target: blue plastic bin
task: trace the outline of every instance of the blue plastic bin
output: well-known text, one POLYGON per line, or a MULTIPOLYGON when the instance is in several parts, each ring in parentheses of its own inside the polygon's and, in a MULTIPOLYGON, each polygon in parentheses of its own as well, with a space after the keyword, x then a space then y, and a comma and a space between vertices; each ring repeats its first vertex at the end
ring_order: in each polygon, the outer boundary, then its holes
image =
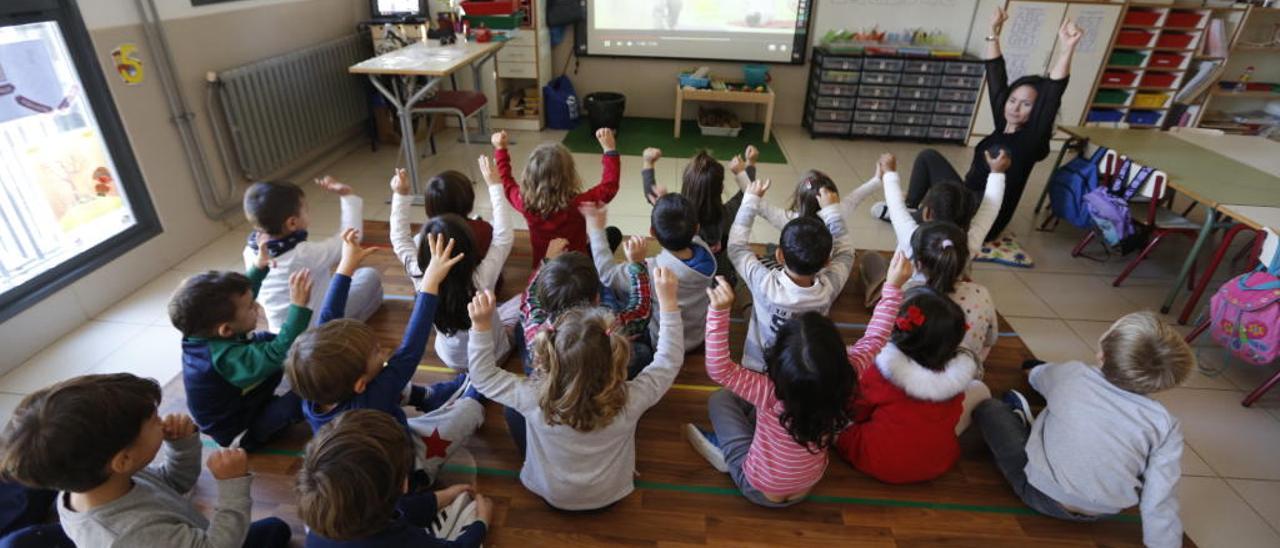
POLYGON ((1129 113, 1126 119, 1126 121, 1132 124, 1149 125, 1156 125, 1160 120, 1162 114, 1158 111, 1150 111, 1134 110, 1129 113))
POLYGON ((710 88, 710 78, 699 78, 692 75, 692 73, 681 73, 679 76, 679 83, 681 87, 691 87, 699 89, 710 88))
POLYGON ((1087 119, 1088 122, 1118 122, 1122 120, 1124 115, 1122 111, 1111 109, 1095 109, 1090 109, 1087 119))
POLYGON ((752 87, 762 86, 767 83, 769 66, 758 64, 749 64, 744 66, 744 85, 752 87))

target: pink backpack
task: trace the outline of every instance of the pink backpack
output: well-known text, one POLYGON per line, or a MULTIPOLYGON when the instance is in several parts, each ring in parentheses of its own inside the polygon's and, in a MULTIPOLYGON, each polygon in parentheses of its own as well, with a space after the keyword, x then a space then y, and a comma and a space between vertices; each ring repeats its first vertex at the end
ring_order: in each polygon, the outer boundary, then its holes
POLYGON ((1212 298, 1210 310, 1212 323, 1210 329, 1213 339, 1241 359, 1256 365, 1267 365, 1280 356, 1280 280, 1275 273, 1280 271, 1280 252, 1274 256, 1268 269, 1260 267, 1254 271, 1234 278, 1225 283, 1212 298))

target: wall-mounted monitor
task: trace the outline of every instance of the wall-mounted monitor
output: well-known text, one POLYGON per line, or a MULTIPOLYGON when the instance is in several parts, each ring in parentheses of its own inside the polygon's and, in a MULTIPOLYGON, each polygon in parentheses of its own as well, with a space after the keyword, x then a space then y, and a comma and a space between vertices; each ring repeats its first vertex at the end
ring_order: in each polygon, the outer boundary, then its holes
POLYGON ((586 9, 585 37, 577 39, 579 54, 601 56, 696 59, 800 64, 804 62, 812 7, 817 0, 745 0, 729 2, 720 0, 582 0, 586 9))

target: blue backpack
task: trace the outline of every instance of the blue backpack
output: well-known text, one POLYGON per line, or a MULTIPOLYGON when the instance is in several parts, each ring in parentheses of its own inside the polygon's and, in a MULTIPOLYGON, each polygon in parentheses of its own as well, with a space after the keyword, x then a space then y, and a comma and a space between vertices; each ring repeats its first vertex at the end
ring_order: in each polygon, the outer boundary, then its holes
POLYGON ((1085 159, 1082 153, 1061 167, 1053 174, 1048 187, 1052 211, 1055 216, 1079 228, 1088 228, 1092 226, 1091 218, 1085 205, 1084 196, 1099 185, 1099 164, 1108 149, 1099 146, 1091 158, 1085 159))

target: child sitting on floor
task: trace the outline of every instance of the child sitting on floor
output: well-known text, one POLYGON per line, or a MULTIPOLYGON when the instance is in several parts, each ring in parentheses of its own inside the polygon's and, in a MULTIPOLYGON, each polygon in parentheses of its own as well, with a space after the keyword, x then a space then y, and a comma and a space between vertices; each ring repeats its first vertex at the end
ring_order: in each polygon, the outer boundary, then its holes
POLYGON ((568 241, 568 251, 589 252, 584 220, 577 207, 586 202, 611 202, 619 188, 620 164, 613 129, 601 128, 595 132, 602 149, 602 179, 597 186, 585 192, 581 190, 582 183, 575 167, 572 155, 563 145, 557 142, 539 144, 532 152, 519 182, 513 177, 506 131, 493 134, 492 143, 495 148, 495 158, 506 196, 515 210, 523 215, 528 225, 532 247, 532 265, 536 268, 542 261, 552 240, 561 237, 568 241))
POLYGON ((559 314, 553 329, 540 332, 533 347, 534 374, 524 377, 499 369, 494 359, 492 315, 494 303, 492 293, 477 294, 470 311, 473 324, 470 350, 472 383, 487 396, 515 410, 521 420, 510 431, 524 459, 520 477, 524 486, 554 507, 565 510, 589 510, 607 507, 634 491, 636 428, 642 414, 660 400, 676 378, 683 360, 683 337, 675 274, 662 267, 653 272, 662 321, 654 360, 633 380, 625 380, 630 348, 626 338, 610 330, 611 314, 599 308, 577 307, 559 314))
MULTIPOLYGON (((306 308, 317 311, 330 283, 330 273, 339 263, 343 245, 341 235, 351 228, 362 232, 362 199, 353 193, 350 187, 327 177, 314 181, 318 187, 339 196, 341 207, 341 226, 335 237, 317 242, 309 241, 310 216, 304 190, 290 182, 269 181, 255 183, 245 193, 243 203, 246 217, 256 230, 250 236, 243 254, 247 269, 259 261, 259 235, 268 235, 266 245, 273 266, 263 281, 257 298, 264 308, 270 331, 279 333, 289 313, 289 279, 293 273, 305 269, 311 270, 315 290, 306 308)), ((366 321, 381 305, 383 294, 381 276, 376 269, 366 267, 353 275, 351 309, 343 312, 350 317, 366 321)))
MULTIPOLYGON (((686 352, 701 348, 704 336, 704 319, 708 301, 705 289, 712 283, 716 269, 716 262, 713 252, 697 235, 699 227, 694 209, 689 200, 680 194, 666 194, 657 200, 652 210, 650 234, 656 238, 663 250, 654 258, 644 259, 642 240, 638 245, 628 241, 628 263, 615 262, 612 252, 608 249, 605 230, 608 210, 603 205, 584 204, 582 211, 587 220, 588 233, 597 270, 607 291, 630 292, 630 276, 626 276, 623 271, 636 265, 651 270, 658 267, 666 267, 674 273, 679 281, 679 296, 684 332, 684 347, 686 352)), ((660 329, 659 314, 650 318, 648 332, 640 334, 633 341, 633 356, 638 354, 636 347, 642 345, 652 348, 651 341, 656 339, 660 329)), ((633 359, 631 378, 648 362, 636 363, 633 359)), ((650 349, 647 358, 653 357, 650 349)))
MULTIPOLYGON (((427 181, 423 189, 424 209, 427 219, 446 214, 453 214, 463 218, 473 234, 474 246, 476 250, 474 260, 478 262, 484 260, 494 236, 494 226, 480 217, 473 214, 475 198, 474 182, 464 174, 455 170, 445 170, 427 181)), ((403 212, 400 218, 408 227, 408 208, 412 203, 407 175, 403 169, 397 169, 396 177, 392 182, 394 193, 392 199, 392 222, 394 226, 398 212, 403 212), (404 183, 404 193, 400 191, 398 180, 404 183), (404 202, 402 209, 397 209, 397 201, 404 202)), ((491 204, 494 208, 495 216, 498 202, 502 201, 500 181, 498 199, 494 199, 491 186, 489 190, 491 204)))
POLYGON ((157 415, 162 392, 156 381, 123 373, 77 377, 35 392, 22 400, 3 434, 0 468, 5 476, 31 486, 58 490, 57 507, 62 527, 78 547, 133 546, 248 548, 288 547, 291 530, 280 518, 270 518, 251 523, 251 481, 245 452, 240 449, 214 450, 206 461, 218 494, 212 520, 202 515, 187 497, 200 475, 202 447, 195 424, 186 415, 157 415), (164 462, 151 465, 163 444, 164 462))
POLYGON ((26 486, 9 478, 4 478, 0 473, 0 548, 75 548, 74 544, 56 520, 52 519, 56 514, 57 491, 26 486))
POLYGON ((782 231, 775 258, 783 269, 767 268, 749 247, 747 241, 760 203, 770 184, 768 180, 752 182, 739 210, 730 234, 728 253, 739 275, 752 294, 753 313, 749 321, 742 362, 742 366, 754 371, 764 371, 764 350, 774 345, 775 332, 791 318, 810 311, 826 314, 843 288, 852 268, 854 255, 839 206, 839 195, 825 188, 818 191, 822 207, 819 214, 826 224, 811 217, 800 217, 789 221, 782 231))
POLYGON ((439 467, 483 421, 482 396, 466 386, 467 375, 461 374, 452 380, 425 387, 410 384, 424 353, 437 303, 439 287, 451 268, 464 257, 453 254, 454 242, 434 233, 426 237, 430 252, 430 260, 419 285, 416 301, 399 348, 390 356, 381 346, 374 330, 362 321, 340 318, 353 273, 364 258, 377 249, 360 249, 353 232, 345 242, 343 255, 321 312, 320 325, 299 336, 290 351, 285 365, 288 378, 295 391, 304 399, 302 411, 314 431, 350 409, 374 409, 389 413, 413 435, 418 470, 425 472, 428 480, 433 480, 439 467), (401 407, 406 404, 426 413, 408 420, 401 407))
MULTIPOLYGON (((808 216, 821 219, 818 214, 822 206, 819 202, 819 193, 823 188, 834 193, 840 193, 832 178, 822 171, 811 169, 806 172, 797 183, 788 208, 784 209, 762 200, 759 210, 759 215, 780 231, 791 219, 808 216)), ((876 175, 853 190, 840 200, 840 209, 847 228, 851 226, 853 214, 863 201, 881 189, 882 174, 878 168, 876 175)), ((756 168, 753 156, 757 153, 754 147, 748 147, 746 163, 736 156, 730 164, 730 169, 741 190, 746 190, 752 181, 756 181, 756 168)))
MULTIPOLYGON (((183 382, 189 410, 199 428, 222 447, 231 446, 236 437, 244 433, 238 446, 247 450, 259 447, 288 426, 302 420, 301 399, 291 391, 279 396, 274 393, 282 378, 284 359, 295 338, 310 325, 312 312, 308 307, 312 285, 309 271, 303 268, 290 276, 290 309, 277 335, 267 332, 252 333, 258 322, 258 309, 254 300, 271 267, 266 245, 259 245, 259 258, 245 276, 235 272, 210 271, 187 278, 171 298, 168 307, 171 322, 183 335, 182 346, 183 382)), ((259 242, 265 244, 265 235, 259 242)))
MULTIPOLYGON (((921 225, 912 236, 912 245, 915 270, 925 278, 924 284, 955 302, 963 310, 965 331, 961 347, 973 353, 977 358, 979 379, 983 368, 983 363, 998 340, 998 317, 990 292, 983 285, 965 279, 964 275, 970 255, 964 232, 954 223, 943 221, 929 221, 921 225)), ((914 280, 909 286, 918 285, 914 280)))
POLYGON ((307 445, 300 470, 297 475, 298 513, 308 528, 306 546, 310 548, 350 547, 371 548, 430 547, 479 548, 493 519, 491 499, 480 495, 471 496, 471 485, 456 485, 439 491, 409 492, 409 478, 414 466, 413 446, 401 426, 389 414, 367 409, 355 409, 342 414, 321 428, 307 445))
POLYGON ((978 369, 974 354, 959 345, 965 333, 965 317, 959 306, 943 295, 926 286, 907 290, 894 323, 890 341, 872 361, 853 362, 858 378, 858 392, 850 403, 853 410, 852 424, 841 433, 835 445, 840 456, 864 473, 887 483, 908 483, 933 479, 949 471, 961 455, 956 435, 968 425, 968 415, 978 403, 990 397, 990 392, 981 382, 973 380, 978 369))
POLYGON ((778 330, 777 339, 765 355, 767 368, 763 374, 732 363, 729 355, 728 326, 734 292, 722 277, 710 292, 711 308, 707 320, 706 369, 711 379, 725 388, 712 394, 707 406, 714 432, 705 432, 688 423, 684 429, 691 445, 719 471, 729 474, 747 500, 766 507, 783 507, 802 501, 826 471, 829 448, 852 418, 846 406, 858 383, 851 363, 868 364, 886 343, 900 295, 898 288, 911 274, 910 263, 899 254, 892 264, 884 298, 876 308, 863 339, 846 351, 834 323, 820 313, 809 311, 788 319, 778 330))
POLYGON ((1176 493, 1184 441, 1177 418, 1150 395, 1181 385, 1195 366, 1195 356, 1181 334, 1149 311, 1130 313, 1115 322, 1099 340, 1098 367, 1078 362, 1035 365, 1029 372, 1030 385, 1045 397, 1046 407, 1034 418, 1024 396, 1012 390, 1001 400, 988 399, 975 408, 974 417, 1002 473, 1018 497, 1030 508, 1049 517, 1074 521, 1094 521, 1136 505, 1140 506, 1144 545, 1160 548, 1182 546, 1183 531, 1176 493))
MULTIPOLYGON (((508 216, 508 209, 496 171, 487 157, 481 156, 478 161, 493 205, 494 230, 491 235, 493 243, 485 255, 469 220, 455 213, 443 213, 430 217, 422 227, 416 242, 412 236, 408 220, 408 208, 412 203, 408 179, 401 169, 392 180, 393 198, 390 232, 393 249, 412 279, 420 279, 431 258, 425 236, 429 234, 442 235, 455 243, 455 251, 461 258, 441 283, 434 323, 436 331, 435 352, 447 367, 464 371, 467 367, 467 335, 470 325, 465 309, 477 291, 496 290, 505 263, 511 251, 514 239, 508 216)), ((513 301, 510 306, 501 307, 508 315, 500 319, 500 325, 513 326, 519 314, 518 301, 513 301)), ((503 360, 512 347, 510 337, 499 337, 497 352, 499 360, 503 360)))

